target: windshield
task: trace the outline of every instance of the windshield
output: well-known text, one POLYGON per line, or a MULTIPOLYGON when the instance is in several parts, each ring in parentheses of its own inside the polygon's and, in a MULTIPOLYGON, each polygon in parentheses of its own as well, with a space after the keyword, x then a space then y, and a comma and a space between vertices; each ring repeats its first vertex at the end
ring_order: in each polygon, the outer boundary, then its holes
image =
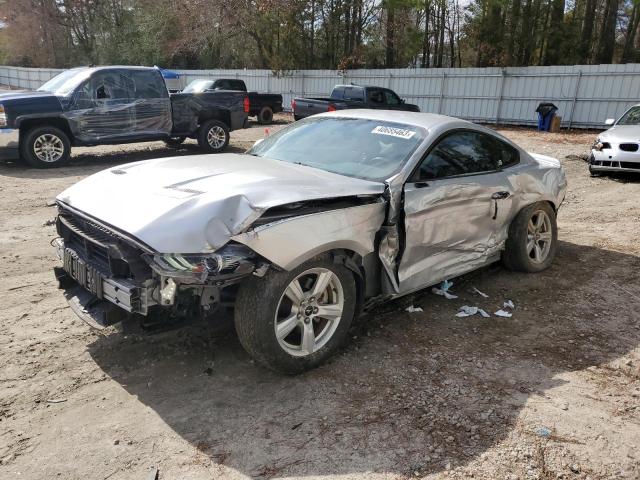
POLYGON ((54 77, 36 90, 58 94, 56 95, 66 95, 71 92, 85 80, 90 76, 91 72, 89 69, 84 68, 82 69, 75 69, 67 70, 54 77))
POLYGON ((640 106, 637 106, 630 109, 621 117, 617 123, 617 125, 640 125, 640 106))
POLYGON ((200 93, 206 90, 211 88, 213 81, 209 80, 194 80, 181 91, 184 93, 200 93))
POLYGON ((313 117, 294 123, 290 126, 274 134, 252 148, 248 153, 254 155, 292 163, 300 164, 351 177, 380 181, 388 178, 397 172, 407 160, 425 137, 425 131, 417 126, 367 119, 327 117, 313 117))

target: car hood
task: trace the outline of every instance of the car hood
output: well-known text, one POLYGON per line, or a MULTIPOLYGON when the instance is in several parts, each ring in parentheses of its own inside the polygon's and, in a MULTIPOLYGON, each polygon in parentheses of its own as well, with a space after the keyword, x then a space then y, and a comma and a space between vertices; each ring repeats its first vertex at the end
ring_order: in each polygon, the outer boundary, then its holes
POLYGON ((136 238, 156 251, 164 253, 189 253, 210 252, 221 247, 233 236, 244 231, 267 209, 271 207, 308 200, 383 193, 385 184, 352 178, 309 167, 243 154, 219 154, 178 157, 137 162, 107 169, 82 180, 60 194, 57 200, 105 224, 136 238))
POLYGON ((48 92, 36 91, 12 91, 0 94, 0 103, 10 101, 27 99, 44 98, 51 98, 49 97, 58 98, 53 94, 48 92))
POLYGON ((640 125, 617 125, 600 134, 598 138, 602 141, 613 142, 611 143, 630 142, 640 142, 640 125))

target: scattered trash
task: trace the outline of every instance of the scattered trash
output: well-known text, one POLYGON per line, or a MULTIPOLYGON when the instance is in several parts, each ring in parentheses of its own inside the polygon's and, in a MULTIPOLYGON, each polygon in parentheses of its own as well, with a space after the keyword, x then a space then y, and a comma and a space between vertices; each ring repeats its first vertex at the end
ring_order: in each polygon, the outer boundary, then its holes
POLYGON ((423 312, 423 309, 420 307, 415 307, 412 305, 405 309, 407 312, 412 313, 423 312))
POLYGON ((51 200, 46 201, 45 206, 49 207, 56 206, 57 204, 55 199, 51 199, 51 200))
POLYGON ((502 309, 501 309, 497 311, 493 314, 499 317, 503 317, 508 318, 512 317, 512 313, 502 309))
POLYGON ((486 311, 478 307, 474 306, 469 306, 465 305, 460 307, 459 311, 456 315, 456 317, 466 317, 475 315, 479 313, 482 317, 489 318, 490 316, 486 311))
POLYGON ((291 430, 295 430, 304 424, 302 423, 304 422, 301 422, 296 424, 291 427, 291 430))
POLYGON ((264 131, 264 136, 265 138, 269 136, 270 134, 269 128, 265 128, 264 131))
POLYGON ((507 301, 503 303, 503 307, 506 308, 515 309, 515 307, 514 303, 510 300, 507 301))
POLYGON ((205 369, 203 373, 207 374, 205 375, 211 376, 213 373, 213 369, 210 367, 209 367, 205 369))
POLYGON ((457 296, 450 293, 448 291, 454 283, 447 280, 444 280, 439 287, 432 288, 432 292, 437 295, 443 296, 449 300, 458 298, 457 296))
POLYGON ((551 436, 552 432, 549 428, 545 427, 541 427, 536 430, 537 435, 544 438, 547 438, 551 436))
POLYGON ((67 401, 67 399, 62 399, 62 398, 60 399, 47 399, 46 402, 47 403, 53 404, 62 403, 67 401))
POLYGON ((482 292, 475 287, 473 287, 472 291, 478 294, 482 297, 484 298, 488 298, 490 297, 486 294, 482 292))
POLYGON ((56 220, 55 219, 52 219, 48 220, 42 225, 43 227, 55 225, 56 224, 56 220))

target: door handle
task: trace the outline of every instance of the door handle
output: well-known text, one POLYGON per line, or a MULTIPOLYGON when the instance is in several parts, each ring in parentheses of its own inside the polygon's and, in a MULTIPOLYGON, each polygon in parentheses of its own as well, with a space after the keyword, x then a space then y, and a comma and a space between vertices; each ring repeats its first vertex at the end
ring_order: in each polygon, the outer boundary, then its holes
POLYGON ((499 191, 501 192, 496 192, 492 194, 491 199, 496 200, 509 198, 508 197, 511 195, 510 192, 504 191, 499 191))

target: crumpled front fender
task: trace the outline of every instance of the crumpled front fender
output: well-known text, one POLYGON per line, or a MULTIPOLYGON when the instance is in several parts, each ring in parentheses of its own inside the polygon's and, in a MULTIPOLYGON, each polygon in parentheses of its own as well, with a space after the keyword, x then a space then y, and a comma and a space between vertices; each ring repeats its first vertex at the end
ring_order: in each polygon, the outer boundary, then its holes
POLYGON ((285 270, 290 270, 319 254, 336 249, 345 249, 353 251, 364 257, 375 250, 375 238, 385 218, 385 203, 382 201, 374 203, 299 216, 278 221, 257 227, 231 238, 235 241, 244 244, 277 266, 285 270))

